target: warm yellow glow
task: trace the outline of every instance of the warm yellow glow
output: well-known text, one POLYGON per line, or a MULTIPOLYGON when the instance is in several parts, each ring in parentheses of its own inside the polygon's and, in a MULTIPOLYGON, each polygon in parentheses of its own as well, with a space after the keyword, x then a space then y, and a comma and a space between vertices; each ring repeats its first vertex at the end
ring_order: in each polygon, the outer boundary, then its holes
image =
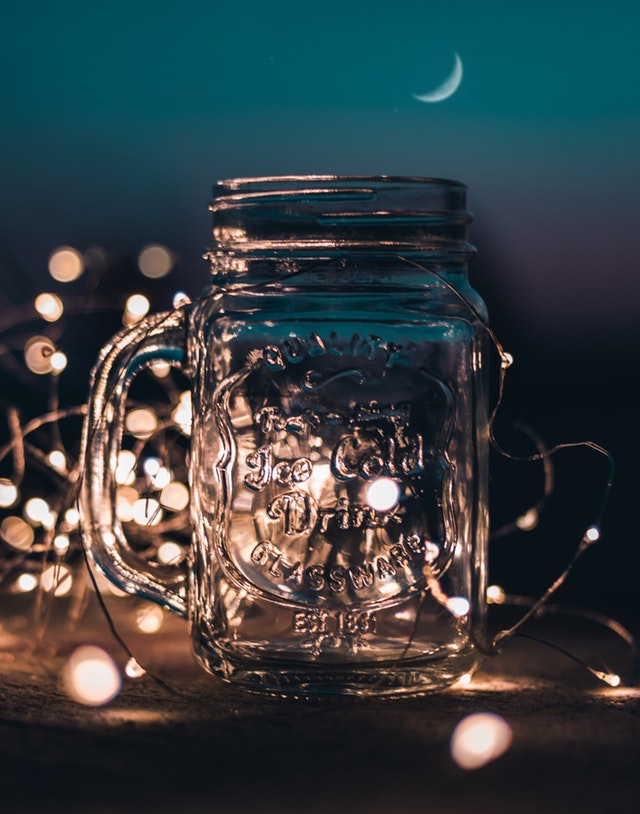
POLYGON ((121 450, 118 454, 115 476, 116 483, 122 485, 130 485, 135 481, 136 475, 135 471, 137 459, 134 453, 129 450, 121 450))
POLYGON ((159 378, 166 378, 169 374, 171 370, 171 365, 167 362, 160 360, 154 362, 149 366, 154 375, 159 378))
POLYGON ((67 466, 67 462, 65 454, 60 450, 53 450, 47 455, 47 459, 51 466, 60 472, 66 472, 67 466))
POLYGON ((145 277, 153 279, 161 278, 169 274, 173 268, 174 262, 172 254, 165 246, 158 244, 149 244, 140 251, 138 258, 138 266, 141 272, 145 277))
POLYGON ((504 370, 508 368, 513 364, 514 360, 513 355, 508 352, 504 351, 501 354, 501 366, 504 370))
POLYGON ((70 508, 65 512, 64 517, 65 522, 70 530, 77 527, 80 519, 78 510, 75 508, 70 508))
POLYGON ((39 315, 46 321, 51 322, 55 322, 63 315, 64 308, 62 301, 57 295, 48 292, 44 292, 35 297, 34 306, 39 315))
POLYGON ((159 471, 161 467, 161 459, 154 457, 149 457, 144 460, 143 464, 143 468, 146 474, 151 477, 155 476, 159 471))
POLYGON ((590 672, 599 679, 605 683, 612 687, 617 687, 621 684, 621 680, 620 676, 614 673, 608 673, 590 668, 589 667, 590 672))
POLYGON ((526 512, 517 518, 515 522, 516 525, 520 530, 527 531, 534 529, 538 525, 539 519, 539 511, 535 508, 531 508, 526 512))
POLYGON ((157 557, 160 562, 164 564, 178 564, 184 557, 184 550, 182 546, 172 541, 166 541, 159 546, 157 552, 157 557))
POLYGON ((596 526, 592 526, 587 529, 584 536, 586 541, 591 543, 596 542, 600 539, 601 535, 600 529, 596 526))
POLYGON ((127 324, 131 324, 139 320, 147 314, 150 307, 150 303, 147 297, 142 294, 133 294, 126 300, 123 320, 127 324))
POLYGON ((33 525, 41 525, 47 528, 52 528, 55 518, 48 503, 43 498, 30 498, 24 505, 23 512, 26 519, 33 525))
POLYGON ((188 506, 190 498, 188 487, 182 483, 175 481, 165 486, 162 490, 160 497, 160 503, 166 508, 172 511, 180 511, 184 509, 188 506))
POLYGON ((447 599, 446 604, 447 609, 456 617, 460 618, 465 616, 469 613, 470 607, 470 603, 466 598, 457 596, 459 597, 451 597, 447 599))
POLYGON ((75 650, 66 664, 63 673, 63 678, 65 687, 70 696, 78 702, 90 706, 100 706, 109 702, 120 692, 122 682, 119 670, 113 658, 104 649, 94 646, 81 646, 75 650))
POLYGON ((506 594, 504 590, 501 586, 495 584, 487 587, 486 594, 486 599, 489 604, 503 604, 506 598, 506 594))
POLYGON ((67 356, 61 351, 57 350, 51 355, 50 360, 52 372, 56 373, 60 373, 66 368, 68 361, 67 356))
POLYGON ((8 508, 14 505, 18 498, 18 490, 15 484, 11 480, 4 478, 0 478, 0 508, 8 508))
POLYGON ((41 578, 41 583, 44 590, 48 592, 52 592, 58 597, 67 595, 71 589, 72 585, 72 575, 70 570, 67 566, 60 564, 53 564, 44 569, 41 578))
POLYGON ((191 303, 191 299, 184 291, 178 291, 174 293, 172 301, 173 308, 176 309, 182 308, 191 303))
POLYGON ((398 502, 400 494, 400 489, 398 483, 391 479, 382 477, 375 480, 369 485, 366 495, 366 500, 370 507, 377 511, 384 512, 388 511, 394 507, 398 502))
POLYGON ((60 282, 70 282, 80 277, 84 270, 84 262, 80 253, 76 249, 66 246, 57 248, 52 254, 49 259, 48 266, 50 275, 56 280, 60 282))
POLYGON ((70 547, 70 540, 67 534, 59 534, 54 537, 53 542, 53 546, 57 553, 62 554, 66 553, 70 547))
POLYGON ((177 406, 173 411, 171 415, 172 419, 179 428, 183 434, 188 436, 191 434, 192 418, 192 412, 191 395, 190 391, 183 391, 180 395, 179 402, 177 406))
POLYGON ((52 361, 52 357, 55 352, 55 347, 52 341, 48 337, 40 336, 33 336, 26 342, 24 352, 25 363, 30 371, 39 375, 43 375, 51 373, 53 369, 52 361))
POLYGON ((157 428, 158 424, 158 419, 155 411, 150 408, 139 408, 129 411, 126 416, 125 423, 126 430, 135 437, 143 439, 150 437, 157 428))
POLYGON ((171 474, 167 468, 163 466, 161 460, 154 457, 150 457, 145 460, 143 464, 143 468, 150 481, 151 485, 158 489, 164 488, 171 480, 171 474))
POLYGON ((38 580, 35 575, 28 573, 22 573, 16 581, 16 587, 19 592, 26 593, 35 589, 38 585, 38 580))
POLYGON ((22 551, 28 550, 31 546, 34 540, 34 532, 32 527, 20 517, 14 516, 8 516, 3 519, 0 525, 0 534, 6 543, 13 548, 22 551))
POLYGON ((157 501, 151 498, 140 498, 133 504, 133 521, 139 525, 148 526, 152 526, 156 525, 161 521, 163 514, 162 509, 157 501))
POLYGON ((132 679, 139 678, 145 675, 146 671, 137 661, 133 656, 127 662, 124 668, 124 672, 127 677, 132 679))
POLYGON ((146 605, 140 608, 136 614, 136 625, 141 632, 152 634, 160 630, 164 621, 164 614, 160 607, 152 605, 146 605))
POLYGON ((134 518, 134 507, 136 503, 140 498, 139 492, 134 488, 130 486, 119 486, 116 491, 116 516, 122 522, 131 522, 134 518))
POLYGON ((493 713, 475 713, 468 716, 458 723, 453 732, 450 744, 451 754, 455 762, 463 769, 476 769, 494 760, 506 752, 512 742, 512 730, 508 723, 501 717, 493 713))

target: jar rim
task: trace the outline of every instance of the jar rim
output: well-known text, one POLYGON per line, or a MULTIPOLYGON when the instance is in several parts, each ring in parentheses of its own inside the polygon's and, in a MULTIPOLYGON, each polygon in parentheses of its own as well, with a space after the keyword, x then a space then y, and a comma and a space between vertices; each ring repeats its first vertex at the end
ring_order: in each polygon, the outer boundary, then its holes
POLYGON ((318 184, 334 184, 339 186, 352 184, 358 187, 366 184, 380 186, 393 185, 411 187, 443 187, 467 189, 467 185, 455 179, 428 176, 398 175, 371 175, 312 174, 290 175, 278 175, 235 177, 217 180, 214 185, 214 193, 240 193, 244 190, 249 191, 262 189, 273 192, 290 190, 298 192, 307 185, 313 189, 318 184))

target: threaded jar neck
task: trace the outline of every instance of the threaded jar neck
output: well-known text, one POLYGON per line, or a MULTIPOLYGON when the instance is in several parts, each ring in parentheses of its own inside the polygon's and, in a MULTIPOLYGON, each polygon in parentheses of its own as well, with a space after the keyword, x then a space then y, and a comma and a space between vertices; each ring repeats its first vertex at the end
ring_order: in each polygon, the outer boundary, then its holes
POLYGON ((221 255, 238 257, 329 256, 333 254, 405 254, 421 256, 439 264, 463 265, 475 255, 475 249, 467 240, 467 227, 473 218, 466 207, 466 186, 458 181, 416 177, 370 176, 283 176, 224 180, 215 184, 210 208, 213 218, 213 243, 208 255, 212 262, 221 255))

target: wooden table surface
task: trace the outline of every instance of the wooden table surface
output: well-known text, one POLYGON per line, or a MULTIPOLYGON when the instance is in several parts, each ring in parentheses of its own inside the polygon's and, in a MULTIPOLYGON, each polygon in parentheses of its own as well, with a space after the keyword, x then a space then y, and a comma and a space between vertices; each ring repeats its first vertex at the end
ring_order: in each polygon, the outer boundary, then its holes
MULTIPOLYGON (((79 623, 53 619, 35 647, 29 621, 12 611, 0 616, 0 807, 2 814, 94 812, 104 814, 154 811, 158 814, 253 813, 387 812, 391 814, 481 812, 530 814, 628 814, 640 812, 640 690, 634 686, 606 687, 569 659, 533 641, 515 640, 500 656, 490 659, 467 687, 416 698, 383 701, 335 698, 318 701, 279 700, 247 694, 203 673, 191 657, 185 623, 168 616, 160 634, 144 635, 126 623, 135 600, 126 599, 118 612, 120 630, 133 653, 162 683, 149 676, 126 680, 118 697, 102 707, 86 707, 69 698, 60 681, 62 666, 77 644, 100 644, 123 665, 126 659, 97 609, 90 609, 79 623), (477 770, 463 770, 452 759, 449 746, 453 729, 467 714, 486 710, 502 716, 513 729, 513 742, 505 754, 477 770)), ((572 638, 575 649, 626 667, 627 652, 605 631, 578 630, 547 628, 546 634, 572 638)))

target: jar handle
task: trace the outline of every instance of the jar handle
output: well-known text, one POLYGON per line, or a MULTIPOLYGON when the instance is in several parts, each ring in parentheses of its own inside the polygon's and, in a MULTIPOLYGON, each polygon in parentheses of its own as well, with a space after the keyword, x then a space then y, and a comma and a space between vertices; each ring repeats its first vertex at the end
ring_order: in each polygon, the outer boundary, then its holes
POLYGON ((103 349, 92 371, 88 410, 83 429, 81 458, 82 474, 79 503, 84 548, 89 562, 125 592, 146 598, 182 616, 187 617, 187 564, 163 565, 145 561, 130 547, 116 512, 116 464, 122 441, 127 392, 134 377, 153 362, 164 361, 185 371, 186 351, 186 318, 183 309, 145 317, 134 325, 118 333, 103 349))

